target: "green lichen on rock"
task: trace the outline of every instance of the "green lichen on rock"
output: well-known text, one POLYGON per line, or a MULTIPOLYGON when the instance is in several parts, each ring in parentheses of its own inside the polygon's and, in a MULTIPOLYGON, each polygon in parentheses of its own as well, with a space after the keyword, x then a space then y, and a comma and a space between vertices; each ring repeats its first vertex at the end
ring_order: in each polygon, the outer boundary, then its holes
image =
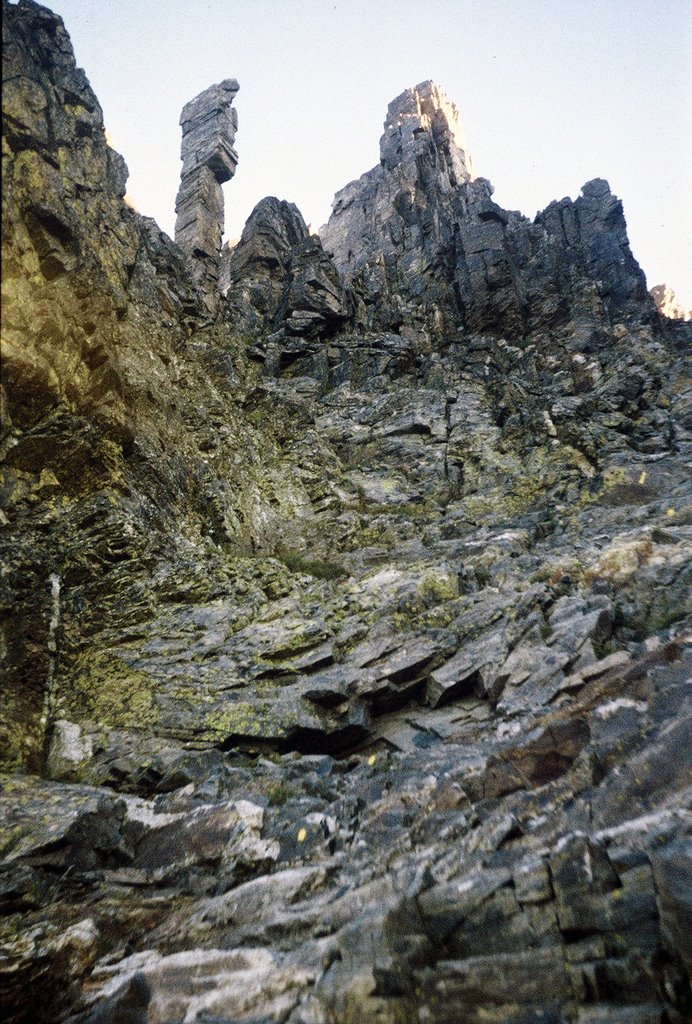
POLYGON ((240 701, 228 704, 220 708, 204 713, 199 720, 199 738, 219 741, 233 739, 256 739, 265 737, 275 742, 288 734, 286 728, 272 716, 271 705, 267 704, 240 701))
POLYGON ((117 653, 104 651, 85 654, 77 660, 70 678, 70 685, 61 689, 59 699, 59 716, 77 720, 85 718, 93 720, 104 726, 116 728, 121 727, 146 728, 155 726, 157 721, 156 704, 156 681, 144 672, 132 668, 117 653))

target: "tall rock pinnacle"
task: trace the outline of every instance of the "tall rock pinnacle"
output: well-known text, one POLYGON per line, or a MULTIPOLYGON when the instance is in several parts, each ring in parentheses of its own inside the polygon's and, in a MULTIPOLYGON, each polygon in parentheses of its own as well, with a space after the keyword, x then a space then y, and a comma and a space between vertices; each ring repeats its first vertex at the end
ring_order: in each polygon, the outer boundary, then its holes
POLYGON ((231 105, 239 88, 237 80, 227 79, 206 89, 183 107, 180 119, 182 130, 181 158, 183 162, 180 186, 176 201, 175 241, 192 257, 192 274, 205 293, 207 304, 212 308, 216 306, 219 257, 224 221, 224 203, 221 185, 234 176, 238 158, 233 146, 237 129, 237 112, 231 105))
POLYGON ((320 233, 325 248, 332 257, 345 281, 361 293, 363 277, 368 279, 367 291, 376 290, 383 300, 381 322, 393 323, 397 320, 396 300, 388 301, 392 292, 411 292, 419 288, 422 279, 417 267, 421 250, 436 251, 441 244, 440 230, 445 218, 441 210, 458 187, 472 180, 471 161, 466 151, 457 108, 438 85, 428 81, 407 90, 389 104, 380 145, 380 164, 338 192, 334 200, 332 216, 320 233))
POLYGON ((399 165, 412 165, 418 157, 425 156, 433 146, 441 159, 438 166, 441 183, 448 179, 449 185, 468 181, 472 176, 471 160, 467 153, 458 109, 441 88, 430 80, 408 89, 389 104, 384 133, 380 141, 381 164, 390 171, 399 165))
POLYGON ((653 308, 646 295, 645 279, 630 251, 622 206, 602 178, 584 184, 582 197, 551 204, 533 223, 519 213, 503 209, 493 201, 490 181, 473 176, 456 107, 436 84, 428 81, 404 92, 389 105, 380 146, 380 164, 337 193, 328 224, 320 230, 322 240, 352 296, 357 322, 368 329, 404 331, 438 339, 459 328, 516 335, 571 324, 582 319, 587 335, 596 314, 606 323, 652 316, 653 308))

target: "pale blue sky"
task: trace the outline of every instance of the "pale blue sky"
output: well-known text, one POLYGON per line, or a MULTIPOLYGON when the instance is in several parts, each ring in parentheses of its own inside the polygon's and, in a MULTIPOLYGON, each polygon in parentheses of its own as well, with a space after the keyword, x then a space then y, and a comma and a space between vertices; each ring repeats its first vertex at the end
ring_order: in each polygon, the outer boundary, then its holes
POLYGON ((130 167, 129 191, 140 208, 172 235, 180 166, 178 117, 183 104, 208 85, 230 76, 239 79, 237 148, 240 160, 236 177, 225 187, 227 235, 236 238, 256 201, 269 194, 295 202, 314 230, 327 219, 334 192, 375 164, 387 103, 407 87, 432 77, 458 105, 476 174, 492 180, 497 202, 531 216, 554 199, 578 195, 584 181, 605 176, 624 203, 632 247, 651 285, 666 281, 692 306, 692 0, 268 0, 55 0, 49 5, 64 18, 78 57, 103 107, 107 129, 130 167))

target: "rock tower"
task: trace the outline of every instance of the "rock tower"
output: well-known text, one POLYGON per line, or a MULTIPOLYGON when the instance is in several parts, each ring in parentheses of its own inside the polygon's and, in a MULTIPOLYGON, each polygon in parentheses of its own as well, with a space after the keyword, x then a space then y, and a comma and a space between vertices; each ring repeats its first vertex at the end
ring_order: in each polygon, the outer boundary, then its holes
POLYGON ((233 146, 237 129, 237 113, 232 104, 239 87, 237 80, 227 79, 206 89, 183 107, 180 119, 182 130, 181 158, 183 163, 180 186, 176 201, 175 240, 191 258, 193 276, 202 289, 208 306, 214 310, 218 300, 219 255, 224 222, 224 203, 221 185, 233 177, 238 161, 237 154, 233 146))

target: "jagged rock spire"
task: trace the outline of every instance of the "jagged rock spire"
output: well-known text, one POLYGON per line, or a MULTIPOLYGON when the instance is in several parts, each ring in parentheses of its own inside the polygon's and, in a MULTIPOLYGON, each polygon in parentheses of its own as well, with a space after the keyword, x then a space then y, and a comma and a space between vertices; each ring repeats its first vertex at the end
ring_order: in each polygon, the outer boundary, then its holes
POLYGON ((444 164, 451 182, 455 184, 467 181, 473 176, 470 157, 467 152, 458 108, 446 95, 443 89, 430 80, 406 90, 389 104, 384 133, 380 141, 380 156, 382 165, 389 170, 412 159, 429 147, 431 141, 437 150, 444 158, 444 164))
POLYGON ((237 128, 237 111, 231 106, 239 87, 235 79, 227 79, 206 89, 183 107, 180 119, 182 130, 181 158, 183 162, 180 187, 176 201, 175 241, 191 256, 193 275, 205 294, 207 303, 213 310, 218 300, 219 256, 224 223, 224 203, 221 185, 234 175, 238 159, 233 145, 237 128))
POLYGON ((580 316, 591 323, 596 309, 605 321, 652 315, 652 305, 647 301, 644 277, 630 251, 621 204, 602 178, 584 184, 582 198, 551 204, 533 223, 519 213, 503 209, 492 200, 493 186, 483 178, 474 178, 456 107, 438 86, 428 81, 402 93, 389 106, 380 147, 380 164, 337 193, 329 223, 321 229, 322 241, 353 297, 356 321, 370 329, 402 330, 429 338, 456 332, 460 322, 468 329, 520 336, 541 327, 573 324, 580 316), (553 309, 551 296, 561 294, 560 308, 553 309))
POLYGON ((319 238, 311 236, 302 216, 294 204, 270 196, 258 203, 249 217, 237 246, 223 252, 220 283, 222 295, 228 293, 228 303, 235 322, 249 332, 271 325, 285 336, 312 336, 332 333, 346 318, 343 292, 336 268, 323 249, 319 238))
POLYGON ((381 296, 388 294, 390 275, 401 276, 394 266, 425 247, 436 246, 440 231, 440 206, 458 187, 472 180, 471 162, 466 151, 457 108, 435 82, 427 81, 405 91, 389 104, 380 145, 380 164, 342 189, 334 199, 332 217, 319 233, 324 245, 348 285, 368 266, 368 278, 381 296))
POLYGON ((686 321, 692 320, 692 309, 686 309, 672 288, 666 284, 662 283, 651 288, 649 293, 653 299, 659 312, 670 319, 686 321))

